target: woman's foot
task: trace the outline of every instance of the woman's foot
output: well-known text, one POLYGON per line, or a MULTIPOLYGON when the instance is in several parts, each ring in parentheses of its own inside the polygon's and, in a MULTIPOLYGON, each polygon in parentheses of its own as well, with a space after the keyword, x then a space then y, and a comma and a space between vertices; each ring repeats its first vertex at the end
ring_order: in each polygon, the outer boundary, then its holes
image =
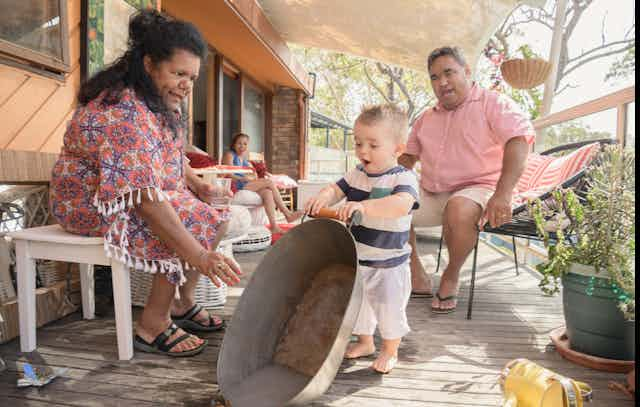
POLYGON ((376 352, 375 345, 371 339, 371 342, 358 340, 358 342, 354 342, 349 344, 345 353, 344 357, 347 359, 352 359, 369 356, 376 352))
MULTIPOLYGON (((163 343, 164 345, 168 345, 177 340, 184 335, 188 335, 188 338, 184 339, 168 349, 168 353, 176 355, 182 353, 190 352, 196 350, 201 347, 205 342, 204 340, 194 335, 187 334, 184 330, 177 328, 168 337, 163 343)), ((159 325, 162 328, 149 328, 138 325, 136 329, 136 334, 148 344, 152 344, 156 339, 160 335, 164 332, 170 331, 173 324, 173 321, 166 321, 159 325)))
POLYGON ((188 319, 204 327, 216 326, 220 326, 223 324, 223 320, 219 317, 211 314, 204 308, 196 304, 185 305, 183 304, 177 304, 175 300, 171 310, 171 315, 172 319, 188 319), (187 315, 190 314, 197 310, 196 315, 187 315))
POLYGON ((286 219, 288 223, 291 223, 297 220, 303 216, 304 212, 305 211, 297 211, 291 212, 293 211, 288 211, 288 212, 284 214, 286 219))
POLYGON ((285 231, 282 229, 276 224, 277 225, 270 225, 269 229, 272 234, 283 234, 285 231))

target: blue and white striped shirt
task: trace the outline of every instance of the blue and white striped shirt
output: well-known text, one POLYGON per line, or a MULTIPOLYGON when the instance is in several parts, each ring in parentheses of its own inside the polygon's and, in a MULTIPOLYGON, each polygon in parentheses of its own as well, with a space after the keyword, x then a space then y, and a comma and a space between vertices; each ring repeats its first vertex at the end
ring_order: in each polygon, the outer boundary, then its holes
POLYGON ((361 201, 381 198, 395 194, 404 192, 408 193, 414 197, 415 202, 411 210, 407 215, 397 218, 383 218, 364 216, 361 225, 352 227, 351 231, 355 239, 360 265, 378 268, 390 268, 398 266, 408 260, 411 252, 408 242, 412 216, 411 212, 419 207, 418 182, 416 174, 412 171, 398 165, 380 174, 367 174, 361 165, 359 165, 337 182, 337 186, 342 190, 348 201, 361 201))

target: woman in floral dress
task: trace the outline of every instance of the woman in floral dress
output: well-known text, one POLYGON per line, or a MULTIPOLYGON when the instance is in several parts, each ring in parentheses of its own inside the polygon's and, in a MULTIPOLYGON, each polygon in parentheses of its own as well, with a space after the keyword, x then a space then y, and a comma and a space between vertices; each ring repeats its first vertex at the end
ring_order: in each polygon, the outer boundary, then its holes
POLYGON ((88 236, 104 236, 106 254, 118 259, 133 268, 154 274, 152 287, 144 310, 137 323, 134 346, 139 350, 177 356, 188 356, 201 352, 206 346, 205 340, 183 331, 211 331, 221 329, 225 324, 195 303, 194 292, 200 274, 207 275, 217 286, 222 281, 230 286, 239 281, 240 269, 234 261, 216 252, 215 248, 226 230, 228 211, 219 212, 207 204, 213 194, 213 187, 194 175, 184 157, 183 140, 186 120, 180 113, 182 103, 191 91, 207 51, 207 45, 196 28, 189 23, 169 18, 154 10, 146 10, 137 14, 130 22, 128 49, 121 58, 82 85, 78 99, 78 106, 64 136, 64 145, 52 175, 50 200, 53 215, 67 231, 88 236))

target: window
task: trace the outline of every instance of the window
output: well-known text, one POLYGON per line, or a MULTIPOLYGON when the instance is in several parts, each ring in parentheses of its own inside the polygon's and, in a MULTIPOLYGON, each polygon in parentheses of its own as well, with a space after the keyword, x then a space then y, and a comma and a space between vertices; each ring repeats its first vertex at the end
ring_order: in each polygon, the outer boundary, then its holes
POLYGON ((264 154, 265 122, 266 115, 265 108, 265 97, 259 89, 255 88, 245 81, 244 92, 244 102, 242 118, 242 131, 250 136, 250 140, 249 151, 264 154))
POLYGON ((240 94, 241 80, 238 76, 236 79, 225 74, 223 81, 223 105, 222 109, 223 123, 223 148, 222 153, 229 150, 232 137, 238 132, 240 131, 240 113, 239 109, 240 105, 240 94))
POLYGON ((67 0, 0 0, 0 54, 5 54, 12 58, 32 63, 58 71, 69 71, 69 65, 67 11, 67 0))

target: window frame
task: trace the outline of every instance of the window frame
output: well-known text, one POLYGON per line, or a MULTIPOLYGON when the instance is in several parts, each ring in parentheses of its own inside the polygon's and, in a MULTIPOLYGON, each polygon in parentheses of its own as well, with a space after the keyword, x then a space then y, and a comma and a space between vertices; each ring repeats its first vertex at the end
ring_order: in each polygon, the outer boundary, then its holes
POLYGON ((34 64, 43 69, 57 71, 61 73, 69 73, 71 70, 69 46, 69 29, 67 0, 57 0, 60 20, 60 37, 62 56, 62 60, 41 52, 19 45, 7 40, 0 38, 0 55, 7 57, 15 62, 19 65, 25 65, 32 68, 34 64))

